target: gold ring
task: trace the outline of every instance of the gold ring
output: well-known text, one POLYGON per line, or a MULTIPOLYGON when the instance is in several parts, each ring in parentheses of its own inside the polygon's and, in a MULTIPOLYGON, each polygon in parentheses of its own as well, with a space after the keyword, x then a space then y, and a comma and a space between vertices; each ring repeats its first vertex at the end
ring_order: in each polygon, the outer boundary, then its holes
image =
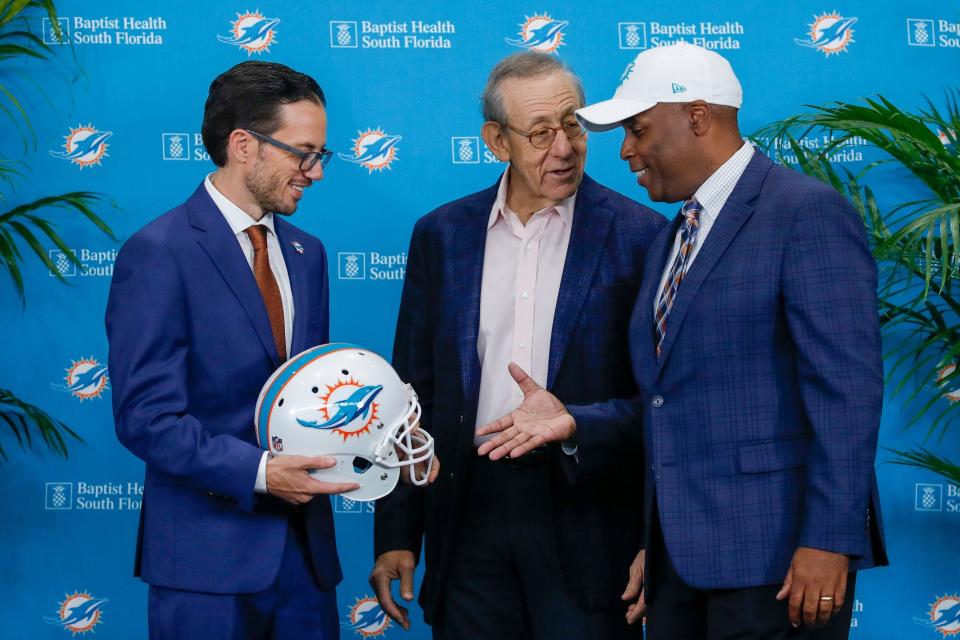
POLYGON ((834 600, 834 596, 820 596, 819 600, 820 599, 822 601, 832 601, 834 600))

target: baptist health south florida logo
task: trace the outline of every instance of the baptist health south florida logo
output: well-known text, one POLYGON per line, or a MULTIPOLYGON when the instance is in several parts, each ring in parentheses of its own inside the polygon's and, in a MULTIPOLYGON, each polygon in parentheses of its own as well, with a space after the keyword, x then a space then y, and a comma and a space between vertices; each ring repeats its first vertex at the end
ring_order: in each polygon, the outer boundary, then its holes
POLYGON ((500 162, 495 155, 481 140, 478 136, 451 136, 451 160, 453 164, 491 164, 500 162))
POLYGON ((449 36, 456 34, 456 25, 447 19, 428 22, 420 20, 379 22, 364 20, 330 20, 329 25, 330 48, 339 49, 452 49, 453 43, 449 36))
POLYGON ((85 591, 79 591, 65 595, 65 599, 59 605, 56 617, 46 617, 42 618, 46 623, 57 626, 70 631, 73 636, 90 632, 101 622, 102 608, 109 601, 104 598, 98 598, 85 591))
POLYGON ((746 33, 742 23, 738 21, 715 22, 711 21, 666 23, 654 21, 647 22, 618 22, 618 47, 624 50, 637 50, 670 45, 680 42, 687 42, 711 50, 733 50, 741 48, 741 38, 746 33))
POLYGON ((935 20, 928 18, 907 18, 907 42, 909 46, 927 47, 960 48, 960 22, 941 18, 935 20))
POLYGON ((78 250, 72 250, 73 258, 61 249, 48 249, 48 255, 56 270, 49 270, 49 277, 55 277, 59 275, 66 278, 78 277, 112 277, 117 253, 116 249, 104 250, 94 250, 87 248, 82 248, 78 250))
POLYGON ((407 259, 406 251, 393 254, 386 254, 378 252, 368 252, 347 251, 338 253, 338 279, 343 280, 374 280, 390 280, 403 281, 407 259))
POLYGON ((247 52, 248 57, 255 53, 260 54, 270 51, 270 46, 276 42, 276 25, 281 21, 276 18, 267 18, 257 10, 237 14, 237 18, 232 22, 229 36, 218 35, 217 38, 220 42, 236 46, 247 52))
POLYGON ((66 373, 63 384, 51 383, 51 388, 70 394, 82 402, 88 400, 99 399, 109 387, 109 382, 107 365, 99 363, 97 359, 92 357, 81 359, 77 361, 72 361, 71 366, 65 369, 66 373))
POLYGON ((401 135, 393 135, 385 133, 381 128, 358 131, 358 137, 353 139, 352 154, 338 153, 340 158, 349 162, 365 167, 371 175, 375 171, 379 172, 391 168, 391 164, 397 159, 398 148, 397 144, 401 139, 401 135))
POLYGON ((814 16, 814 20, 809 26, 808 39, 794 38, 795 43, 802 46, 818 49, 827 57, 844 52, 848 49, 849 45, 854 42, 852 25, 858 21, 856 17, 847 18, 835 12, 814 16))
POLYGON ((939 633, 944 637, 960 635, 960 596, 953 594, 938 597, 932 602, 926 617, 915 617, 914 621, 939 633))
POLYGON ((104 157, 108 157, 107 150, 108 146, 106 142, 113 134, 109 131, 101 131, 89 123, 87 126, 79 125, 75 128, 71 128, 69 134, 65 135, 64 151, 58 151, 50 150, 50 155, 54 157, 67 160, 83 169, 90 166, 99 165, 104 157))
POLYGON ((506 43, 516 47, 548 53, 554 53, 564 42, 564 30, 568 25, 570 21, 562 20, 555 20, 545 12, 531 16, 525 16, 525 21, 520 24, 519 39, 505 38, 506 43))
POLYGON ((59 35, 53 22, 46 18, 42 19, 42 37, 44 44, 51 45, 61 44, 82 45, 116 45, 121 46, 164 45, 162 32, 168 28, 166 20, 159 16, 154 16, 142 18, 133 16, 113 17, 109 16, 92 18, 80 16, 67 17, 59 16, 56 23, 59 28, 59 35))
POLYGON ((353 514, 374 513, 375 509, 375 502, 371 501, 362 502, 351 499, 341 495, 334 496, 334 512, 340 514, 353 514))
POLYGON ((353 631, 356 635, 364 638, 384 636, 391 623, 375 597, 367 595, 361 598, 356 598, 354 604, 349 606, 345 620, 341 628, 353 631))

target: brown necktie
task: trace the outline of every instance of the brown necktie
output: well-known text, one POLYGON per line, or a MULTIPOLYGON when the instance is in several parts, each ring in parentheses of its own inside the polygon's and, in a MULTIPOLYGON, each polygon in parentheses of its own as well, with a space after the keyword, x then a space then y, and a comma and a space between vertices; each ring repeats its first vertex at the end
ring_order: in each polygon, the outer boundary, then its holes
POLYGON ((275 343, 281 362, 286 360, 284 313, 279 288, 269 263, 267 244, 267 227, 263 225, 254 225, 245 229, 254 249, 253 268, 255 278, 265 304, 275 343))

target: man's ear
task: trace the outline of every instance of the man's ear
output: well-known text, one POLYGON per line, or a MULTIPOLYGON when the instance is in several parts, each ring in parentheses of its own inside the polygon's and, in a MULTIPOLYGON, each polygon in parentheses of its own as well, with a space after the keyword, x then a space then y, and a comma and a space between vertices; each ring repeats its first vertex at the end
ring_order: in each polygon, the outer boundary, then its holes
POLYGON ((498 160, 505 162, 510 162, 510 157, 509 149, 505 137, 507 133, 504 127, 498 123, 491 121, 486 121, 482 127, 481 132, 482 137, 487 147, 494 153, 498 160))
POLYGON ((255 140, 253 136, 243 129, 234 129, 227 138, 227 155, 228 161, 232 160, 238 164, 244 164, 248 162, 256 152, 254 144, 255 140))
POLYGON ((690 127, 695 136, 700 136, 704 135, 708 132, 712 122, 712 112, 709 104, 703 101, 698 100, 687 105, 687 115, 690 127))

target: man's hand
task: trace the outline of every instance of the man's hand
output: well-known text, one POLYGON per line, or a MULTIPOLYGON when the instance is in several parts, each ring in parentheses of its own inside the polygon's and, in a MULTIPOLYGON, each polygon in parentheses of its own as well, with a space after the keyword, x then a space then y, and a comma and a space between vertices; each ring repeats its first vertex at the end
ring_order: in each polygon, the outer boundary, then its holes
POLYGON ((407 601, 413 600, 413 576, 416 563, 414 553, 406 550, 392 550, 383 553, 377 557, 375 565, 369 578, 369 582, 383 611, 406 630, 410 627, 407 608, 395 603, 392 596, 391 587, 394 580, 400 579, 400 595, 407 601))
POLYGON ((565 407, 555 396, 538 385, 521 367, 511 362, 508 367, 508 371, 520 387, 524 398, 519 407, 511 413, 477 429, 476 435, 499 434, 478 447, 478 455, 489 455, 491 460, 497 460, 506 456, 516 458, 545 444, 569 440, 576 433, 576 423, 565 407))
POLYGON ((776 597, 778 601, 789 597, 789 621, 797 628, 802 621, 804 625, 811 628, 825 625, 833 614, 840 610, 844 603, 849 565, 849 559, 846 555, 800 546, 796 551, 782 587, 776 597))
POLYGON ((336 465, 336 459, 331 457, 310 457, 291 455, 284 455, 270 458, 266 464, 266 485, 267 493, 274 495, 291 504, 297 505, 309 502, 315 495, 326 494, 339 494, 360 488, 357 483, 332 483, 318 481, 309 474, 309 470, 330 468, 336 465))
POLYGON ((642 618, 645 612, 644 591, 644 574, 645 550, 641 549, 637 554, 630 567, 629 572, 629 579, 625 590, 621 597, 623 601, 637 600, 629 605, 626 615, 626 620, 628 624, 633 624, 642 618))
POLYGON ((412 471, 415 477, 420 477, 424 474, 428 463, 431 465, 429 475, 427 478, 426 485, 432 484, 438 476, 440 471, 440 462, 436 455, 432 455, 432 461, 427 461, 416 463, 412 466, 405 466, 401 468, 401 477, 402 481, 408 484, 413 484, 410 477, 412 471))

